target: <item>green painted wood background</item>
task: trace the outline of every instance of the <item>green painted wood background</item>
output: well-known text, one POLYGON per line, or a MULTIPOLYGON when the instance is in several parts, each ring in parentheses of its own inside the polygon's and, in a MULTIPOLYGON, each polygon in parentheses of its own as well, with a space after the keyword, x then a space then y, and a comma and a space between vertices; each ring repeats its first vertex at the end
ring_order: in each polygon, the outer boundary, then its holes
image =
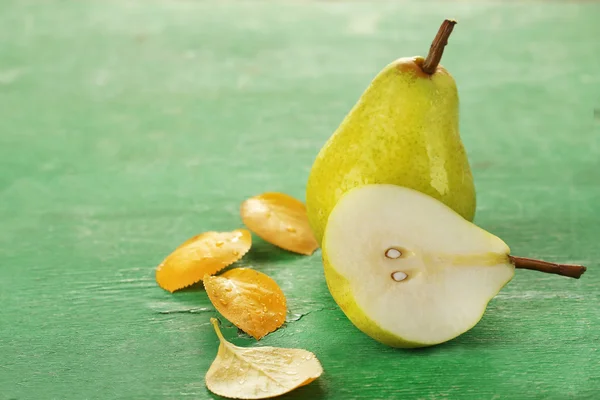
MULTIPOLYGON (((461 132, 472 163, 478 192, 477 223, 506 240, 515 254, 589 265, 589 272, 579 281, 522 270, 492 302, 483 320, 471 331, 447 344, 424 350, 402 351, 381 346, 356 330, 333 303, 324 282, 319 254, 307 258, 283 252, 257 239, 252 252, 238 265, 250 266, 271 275, 285 291, 290 306, 287 325, 260 342, 265 345, 306 348, 318 354, 326 372, 318 381, 289 395, 288 399, 600 399, 600 41, 600 3, 477 3, 205 2, 154 0, 4 1, 0 2, 0 399, 141 399, 212 398, 202 382, 218 346, 208 318, 216 315, 201 287, 171 295, 156 287, 152 270, 178 243, 205 230, 229 230, 242 226, 237 210, 244 198, 266 191, 282 191, 303 199, 306 176, 314 156, 379 69, 398 56, 424 55, 443 17, 459 19, 443 61, 458 82, 461 99, 461 132)), ((251 347, 257 343, 225 322, 224 334, 235 343, 251 347)))

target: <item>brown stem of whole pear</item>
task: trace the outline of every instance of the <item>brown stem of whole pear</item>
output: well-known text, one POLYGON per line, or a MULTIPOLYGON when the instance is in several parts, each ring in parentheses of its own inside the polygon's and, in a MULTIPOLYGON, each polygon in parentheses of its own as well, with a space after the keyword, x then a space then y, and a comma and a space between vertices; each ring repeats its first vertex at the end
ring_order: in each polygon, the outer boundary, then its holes
POLYGON ((448 42, 448 39, 457 21, 446 19, 441 25, 437 34, 432 43, 428 54, 421 67, 424 72, 430 75, 434 73, 442 57, 444 49, 448 42))
POLYGON ((510 261, 515 265, 515 268, 527 269, 570 277, 577 279, 586 271, 586 267, 580 265, 566 264, 561 264, 526 258, 513 256, 509 256, 510 261))

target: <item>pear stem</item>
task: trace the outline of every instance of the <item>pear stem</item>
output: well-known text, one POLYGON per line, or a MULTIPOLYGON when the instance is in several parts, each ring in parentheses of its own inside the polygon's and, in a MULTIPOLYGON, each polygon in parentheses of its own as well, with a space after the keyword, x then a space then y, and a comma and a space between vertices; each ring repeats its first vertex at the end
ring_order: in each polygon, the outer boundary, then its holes
POLYGON ((516 268, 527 269, 570 277, 577 279, 587 270, 585 266, 570 264, 562 264, 554 263, 533 259, 513 256, 509 256, 510 261, 514 264, 516 268))
POLYGON ((432 43, 428 54, 421 68, 426 74, 432 75, 435 71, 441 60, 445 46, 447 45, 449 37, 456 23, 455 20, 446 19, 441 25, 437 34, 432 43))

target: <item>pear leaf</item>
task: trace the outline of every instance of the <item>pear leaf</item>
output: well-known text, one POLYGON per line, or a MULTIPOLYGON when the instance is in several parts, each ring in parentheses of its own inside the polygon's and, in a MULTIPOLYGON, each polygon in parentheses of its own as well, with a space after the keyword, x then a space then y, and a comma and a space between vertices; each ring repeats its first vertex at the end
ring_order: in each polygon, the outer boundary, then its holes
POLYGON ((204 276, 214 274, 242 258, 251 248, 251 233, 245 229, 239 229, 229 232, 206 232, 189 239, 178 247, 156 268, 156 280, 160 287, 168 291, 173 292, 201 281, 204 276))
POLYGON ((208 389, 215 394, 225 397, 239 399, 264 399, 281 395, 308 384, 318 378, 323 372, 322 366, 314 354, 306 350, 271 347, 242 348, 234 345, 226 340, 222 335, 218 326, 218 321, 214 318, 210 318, 220 342, 217 355, 206 375, 205 380, 208 389))
POLYGON ((234 268, 218 276, 205 276, 204 285, 209 298, 216 309, 227 319, 235 325, 258 340, 281 326, 285 321, 287 309, 285 296, 278 284, 266 274, 247 268, 234 268))
POLYGON ((240 211, 243 222, 253 232, 266 241, 285 250, 305 255, 311 255, 319 246, 310 227, 305 205, 300 201, 286 194, 274 192, 268 192, 248 199, 242 203, 240 211))

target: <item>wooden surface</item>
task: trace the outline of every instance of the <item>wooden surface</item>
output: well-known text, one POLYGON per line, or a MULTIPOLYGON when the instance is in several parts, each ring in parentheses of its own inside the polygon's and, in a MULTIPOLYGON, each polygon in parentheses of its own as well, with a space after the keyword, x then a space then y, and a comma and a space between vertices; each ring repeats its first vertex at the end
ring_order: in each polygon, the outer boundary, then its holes
MULTIPOLYGON (((600 108, 599 4, 588 3, 477 4, 464 2, 420 5, 415 3, 207 2, 142 0, 44 1, 2 1, 0 5, 0 399, 138 399, 212 398, 202 382, 219 344, 208 319, 216 314, 200 287, 171 295, 155 286, 153 268, 179 243, 198 232, 240 228, 239 205, 245 198, 266 191, 282 191, 303 199, 308 170, 315 155, 372 78, 385 64, 399 56, 424 55, 443 17, 459 19, 443 61, 458 83, 461 99, 461 133, 473 167, 478 193, 477 223, 503 238, 517 255, 588 264, 589 271, 580 281, 523 270, 491 303, 484 318, 472 331, 442 346, 418 351, 394 350, 374 342, 353 327, 330 298, 323 277, 319 251, 312 258, 285 253, 257 239, 252 252, 240 264, 268 273, 281 285, 289 301, 287 326, 264 338, 259 344, 309 349, 320 358, 326 373, 317 381, 288 395, 288 399, 600 399, 600 121, 593 111, 600 108)), ((224 335, 238 345, 253 346, 257 343, 225 322, 224 335)))

